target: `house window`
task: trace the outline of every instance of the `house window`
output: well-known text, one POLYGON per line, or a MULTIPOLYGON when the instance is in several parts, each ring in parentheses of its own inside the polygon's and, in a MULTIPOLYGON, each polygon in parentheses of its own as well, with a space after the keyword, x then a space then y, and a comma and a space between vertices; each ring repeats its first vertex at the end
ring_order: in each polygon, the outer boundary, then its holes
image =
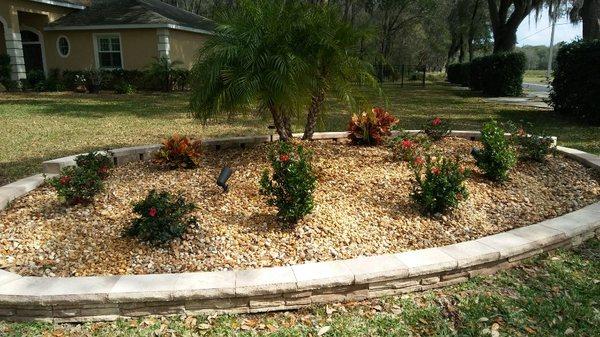
POLYGON ((57 41, 57 48, 59 55, 63 57, 67 57, 69 55, 70 51, 70 43, 66 36, 60 36, 57 41))
POLYGON ((119 35, 102 35, 97 37, 97 41, 98 64, 99 68, 119 69, 122 68, 122 59, 120 38, 119 35))

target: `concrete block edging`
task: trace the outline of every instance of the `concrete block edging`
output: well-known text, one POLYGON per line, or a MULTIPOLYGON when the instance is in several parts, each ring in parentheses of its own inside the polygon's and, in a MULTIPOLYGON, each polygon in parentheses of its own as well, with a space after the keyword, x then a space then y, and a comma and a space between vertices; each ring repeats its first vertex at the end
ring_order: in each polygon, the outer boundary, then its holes
MULTIPOLYGON (((251 313, 294 309, 318 303, 353 301, 438 288, 463 282, 476 275, 488 274, 510 267, 520 260, 561 247, 575 246, 594 236, 600 236, 600 201, 574 212, 536 224, 469 241, 446 246, 399 253, 289 266, 243 270, 170 274, 56 278, 24 277, 0 269, 0 320, 23 321, 75 322, 112 320, 137 316, 212 313, 251 313)), ((44 175, 38 174, 0 187, 0 212, 10 202, 43 184, 44 175)), ((204 146, 217 150, 228 147, 241 147, 276 140, 277 136, 259 136, 204 140, 204 146)), ((111 150, 116 164, 149 159, 160 145, 150 145, 111 150)), ((592 168, 600 169, 600 157, 577 150, 558 146, 557 151, 592 168)), ((45 176, 54 176, 63 167, 74 164, 75 155, 44 162, 45 176)), ((315 133, 316 139, 340 139, 348 137, 346 132, 315 133)), ((479 131, 454 131, 450 135, 470 139, 479 139, 479 131)))

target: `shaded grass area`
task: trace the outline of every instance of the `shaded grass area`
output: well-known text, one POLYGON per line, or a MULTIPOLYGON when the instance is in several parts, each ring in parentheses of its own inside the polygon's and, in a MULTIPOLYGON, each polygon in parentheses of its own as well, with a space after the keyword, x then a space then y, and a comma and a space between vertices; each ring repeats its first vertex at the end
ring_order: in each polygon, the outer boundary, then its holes
POLYGON ((526 70, 526 71, 524 75, 523 82, 529 83, 542 84, 547 84, 548 80, 546 76, 547 72, 546 70, 526 70))
POLYGON ((416 294, 342 305, 319 306, 294 312, 253 315, 189 316, 125 320, 109 323, 90 323, 74 325, 57 325, 38 323, 0 323, 0 336, 229 336, 319 336, 353 337, 358 336, 573 336, 588 337, 600 335, 600 314, 599 310, 600 290, 600 240, 594 239, 573 250, 562 250, 531 259, 513 269, 489 277, 473 279, 462 285, 416 294))
MULTIPOLYGON (((41 162, 48 159, 99 149, 156 143, 166 136, 175 132, 201 137, 219 137, 261 134, 268 134, 268 118, 258 112, 242 114, 211 120, 205 125, 191 118, 187 109, 188 93, 143 93, 126 96, 109 94, 95 95, 64 93, 3 93, 0 97, 0 119, 2 123, 0 135, 0 185, 40 171, 41 162)), ((523 121, 535 124, 533 131, 558 135, 560 144, 600 154, 600 128, 575 123, 549 112, 521 106, 486 103, 474 92, 454 89, 445 83, 428 83, 425 88, 415 85, 384 84, 382 93, 363 91, 363 101, 368 105, 385 106, 401 120, 401 127, 409 129, 419 128, 428 120, 437 115, 447 119, 455 129, 480 129, 481 125, 493 118, 502 121, 523 121)), ((334 100, 329 100, 327 112, 319 119, 318 127, 320 131, 345 131, 352 109, 334 100)), ((294 127, 295 131, 302 131, 303 119, 297 118, 294 127)))

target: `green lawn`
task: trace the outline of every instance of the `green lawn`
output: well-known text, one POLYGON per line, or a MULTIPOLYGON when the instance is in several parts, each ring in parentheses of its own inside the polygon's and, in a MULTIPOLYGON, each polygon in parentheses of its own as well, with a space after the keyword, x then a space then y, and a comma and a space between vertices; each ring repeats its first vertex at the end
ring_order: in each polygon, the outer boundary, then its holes
POLYGON ((546 76, 547 72, 546 70, 527 70, 525 73, 523 81, 527 83, 546 84, 548 83, 548 80, 546 76))
MULTIPOLYGON (((127 96, 107 94, 97 95, 65 93, 2 93, 0 97, 0 118, 2 122, 2 131, 0 135, 0 185, 42 170, 40 164, 45 160, 95 149, 102 149, 159 142, 165 136, 175 132, 202 137, 222 137, 236 135, 267 134, 268 119, 257 114, 247 114, 224 117, 204 125, 190 118, 187 109, 188 93, 167 94, 145 93, 127 96)), ((482 124, 492 119, 532 122, 535 126, 533 130, 559 136, 559 143, 595 153, 600 153, 600 128, 570 122, 551 113, 532 108, 509 105, 487 103, 469 91, 452 89, 449 85, 441 83, 428 84, 424 89, 417 85, 408 85, 403 88, 395 84, 385 84, 381 93, 364 91, 364 105, 383 105, 399 117, 403 128, 418 128, 434 116, 440 116, 448 120, 455 129, 465 129, 478 130, 482 124)), ((345 106, 330 100, 328 112, 319 121, 319 130, 345 130, 351 112, 345 106)), ((303 120, 299 119, 295 126, 296 131, 302 131, 303 120)))
POLYGON ((357 303, 314 307, 295 312, 254 315, 236 315, 158 318, 146 318, 105 323, 94 323, 63 325, 35 323, 0 323, 0 336, 163 336, 318 336, 319 330, 324 337, 397 336, 501 336, 509 337, 528 336, 568 336, 587 337, 600 336, 600 279, 600 241, 595 239, 574 250, 563 250, 529 260, 517 268, 484 278, 478 278, 461 285, 428 292, 357 303))

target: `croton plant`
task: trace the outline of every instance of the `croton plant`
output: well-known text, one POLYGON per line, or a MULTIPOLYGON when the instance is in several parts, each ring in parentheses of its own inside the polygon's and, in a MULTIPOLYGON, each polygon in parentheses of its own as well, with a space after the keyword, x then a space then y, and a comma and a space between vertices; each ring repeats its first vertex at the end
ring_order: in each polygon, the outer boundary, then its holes
POLYGON ((398 123, 398 119, 382 108, 372 108, 371 112, 364 112, 359 115, 353 115, 348 127, 349 137, 352 143, 358 145, 378 145, 382 143, 385 137, 390 136, 392 127, 398 123))
POLYGON ((176 133, 167 139, 163 140, 161 149, 155 154, 154 162, 158 164, 163 165, 171 169, 182 168, 190 169, 197 167, 197 161, 201 153, 201 140, 193 140, 185 136, 184 137, 176 133))

